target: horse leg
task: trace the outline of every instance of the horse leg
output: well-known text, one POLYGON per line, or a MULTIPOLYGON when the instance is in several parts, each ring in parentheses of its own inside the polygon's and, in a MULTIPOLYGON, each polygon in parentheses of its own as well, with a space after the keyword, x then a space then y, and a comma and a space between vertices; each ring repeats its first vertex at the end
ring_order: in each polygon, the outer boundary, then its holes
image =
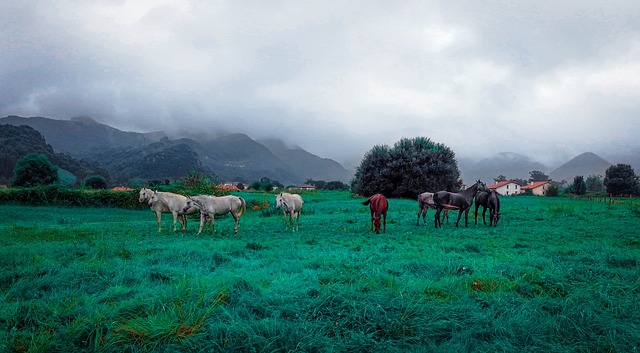
POLYGON ((468 216, 470 208, 470 207, 465 209, 465 227, 468 227, 468 216))
POLYGON ((179 219, 182 225, 182 230, 185 231, 186 231, 187 217, 187 215, 183 213, 182 212, 179 216, 179 219))
POLYGON ((383 232, 386 233, 386 212, 382 214, 383 218, 383 232))
MULTIPOLYGON (((483 205, 482 219, 483 217, 483 224, 486 225, 485 215, 486 213, 487 207, 484 207, 483 205)), ((491 209, 490 211, 490 218, 491 216, 491 209)))
POLYGON ((434 224, 435 228, 438 228, 439 226, 439 219, 441 211, 441 209, 440 208, 436 208, 436 212, 434 218, 434 224))
POLYGON ((458 228, 459 222, 461 218, 463 211, 461 208, 459 211, 458 218, 456 224, 456 228, 458 228))
POLYGON ((200 215, 200 222, 199 229, 197 234, 200 234, 202 231, 207 220, 207 216, 206 214, 201 212, 200 215))
MULTIPOLYGON (((478 212, 479 206, 478 202, 476 202, 475 207, 474 215, 475 221, 475 225, 477 225, 478 212)), ((483 218, 484 220, 484 215, 483 218)))
POLYGON ((173 230, 175 233, 177 229, 176 225, 178 220, 178 212, 172 211, 173 221, 173 230))
POLYGON ((161 211, 157 210, 153 212, 155 213, 158 226, 158 232, 161 232, 161 211))
POLYGON ((445 209, 444 212, 443 220, 445 217, 448 225, 449 222, 449 210, 445 209))
POLYGON ((237 214, 238 213, 232 212, 231 213, 235 221, 234 235, 238 233, 239 219, 239 218, 237 214))

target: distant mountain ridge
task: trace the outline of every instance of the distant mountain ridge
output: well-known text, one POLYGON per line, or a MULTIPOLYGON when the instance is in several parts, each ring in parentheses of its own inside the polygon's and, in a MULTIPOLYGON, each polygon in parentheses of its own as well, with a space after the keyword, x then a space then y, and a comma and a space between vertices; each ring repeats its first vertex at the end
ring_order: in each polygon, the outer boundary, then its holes
POLYGON ((586 178, 590 175, 596 175, 605 176, 606 171, 612 164, 599 156, 591 152, 585 152, 575 157, 549 173, 550 178, 555 181, 560 181, 565 180, 570 183, 572 183, 574 178, 579 175, 580 175, 586 178))
POLYGON ((536 170, 545 171, 546 167, 542 164, 531 160, 530 158, 523 155, 511 152, 502 152, 483 159, 477 162, 470 160, 460 160, 461 175, 465 183, 471 183, 476 180, 481 180, 488 184, 493 184, 496 177, 503 175, 508 179, 521 179, 528 180, 530 172, 536 170))
POLYGON ((351 174, 337 162, 333 160, 319 157, 302 149, 275 148, 276 143, 270 144, 270 148, 244 134, 237 133, 217 137, 192 139, 186 138, 169 139, 164 132, 140 133, 122 131, 86 117, 73 118, 69 120, 59 120, 42 117, 27 118, 16 116, 0 117, 0 124, 25 125, 30 126, 41 133, 54 150, 93 162, 108 170, 117 182, 126 182, 126 178, 159 179, 173 179, 185 173, 185 169, 196 168, 215 173, 222 181, 238 181, 251 182, 266 177, 287 184, 300 184, 309 179, 331 181, 335 180, 348 182, 351 174), (149 164, 155 160, 157 164, 149 164))

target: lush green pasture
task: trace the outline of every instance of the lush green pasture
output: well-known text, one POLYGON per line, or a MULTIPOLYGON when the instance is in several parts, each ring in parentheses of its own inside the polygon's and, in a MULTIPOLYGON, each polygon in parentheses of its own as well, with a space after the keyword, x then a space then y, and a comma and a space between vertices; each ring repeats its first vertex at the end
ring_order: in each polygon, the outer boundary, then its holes
MULTIPOLYGON (((291 232, 273 209, 247 211, 240 222, 240 233, 234 236, 231 216, 216 220, 217 231, 196 235, 197 222, 191 218, 187 232, 172 232, 169 215, 164 216, 163 231, 159 234, 152 213, 147 210, 0 206, 0 351, 16 352, 77 351, 120 352, 164 351, 347 352, 476 352, 640 352, 640 206, 560 198, 525 197, 502 198, 503 212, 498 228, 490 228, 483 225, 455 228, 454 212, 443 229, 433 229, 433 210, 428 213, 428 225, 416 226, 417 203, 412 200, 391 200, 386 234, 371 234, 368 209, 347 192, 307 193, 298 232, 291 232)), ((242 193, 251 205, 276 199, 273 195, 242 193)))

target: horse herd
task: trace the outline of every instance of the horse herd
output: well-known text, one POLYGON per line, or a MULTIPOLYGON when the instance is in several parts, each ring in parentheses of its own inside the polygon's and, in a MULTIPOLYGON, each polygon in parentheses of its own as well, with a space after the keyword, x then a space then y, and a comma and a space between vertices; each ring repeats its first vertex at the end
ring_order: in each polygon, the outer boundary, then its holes
MULTIPOLYGON (((239 220, 246 210, 246 202, 242 197, 231 195, 217 197, 209 195, 186 196, 169 192, 154 191, 143 187, 139 193, 139 202, 147 202, 156 217, 159 232, 161 229, 161 213, 171 213, 173 217, 173 230, 177 231, 177 222, 181 223, 182 231, 186 230, 187 215, 200 213, 200 223, 198 234, 202 232, 207 222, 211 223, 215 233, 214 217, 230 213, 235 221, 234 233, 238 233, 239 220)), ((425 225, 427 209, 436 209, 434 220, 436 229, 442 226, 442 219, 446 217, 448 222, 448 210, 459 210, 456 228, 463 213, 465 214, 465 226, 468 226, 468 213, 475 198, 475 204, 476 226, 478 207, 483 206, 482 218, 486 226, 485 213, 489 209, 490 226, 496 226, 500 216, 500 205, 499 194, 494 190, 488 189, 484 183, 478 180, 474 185, 458 193, 439 191, 435 193, 425 192, 417 197, 419 207, 417 225, 421 216, 425 225)), ((298 230, 298 221, 304 202, 299 194, 283 193, 276 195, 276 210, 283 209, 284 218, 294 230, 298 230)), ((388 202, 385 196, 381 194, 375 194, 361 204, 370 206, 371 220, 371 230, 379 235, 382 221, 382 230, 386 233, 386 214, 388 210, 388 202)))

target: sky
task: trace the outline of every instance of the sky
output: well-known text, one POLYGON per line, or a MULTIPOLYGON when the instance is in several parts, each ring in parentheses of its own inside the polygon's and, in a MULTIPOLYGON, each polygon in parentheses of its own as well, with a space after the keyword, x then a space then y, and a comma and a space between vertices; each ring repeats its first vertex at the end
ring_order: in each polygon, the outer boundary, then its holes
POLYGON ((550 165, 588 151, 603 154, 640 147, 640 1, 539 1, 307 1, 67 0, 45 1, 19 0, 0 3, 0 115, 41 116, 57 119, 86 116, 124 131, 154 131, 222 134, 241 132, 255 139, 276 138, 352 167, 375 145, 392 145, 403 137, 426 137, 450 147, 458 158, 481 159, 503 151, 517 153, 550 165))

